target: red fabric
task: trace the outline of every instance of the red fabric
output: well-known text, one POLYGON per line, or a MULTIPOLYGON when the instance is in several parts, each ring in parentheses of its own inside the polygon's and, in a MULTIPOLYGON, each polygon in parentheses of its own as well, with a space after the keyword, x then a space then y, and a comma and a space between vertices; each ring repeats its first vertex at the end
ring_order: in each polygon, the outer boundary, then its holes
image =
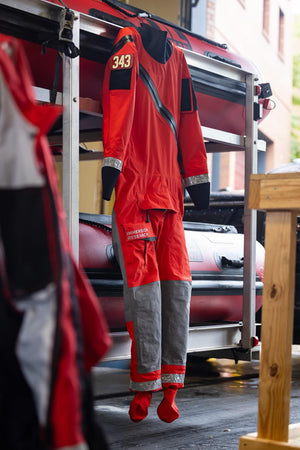
POLYGON ((180 417, 179 411, 175 402, 175 398, 177 393, 177 389, 175 386, 171 386, 165 389, 164 390, 164 398, 160 404, 157 409, 157 413, 160 419, 165 422, 170 423, 179 418, 179 415, 180 417))
POLYGON ((55 169, 52 157, 45 134, 63 109, 59 106, 43 106, 36 104, 33 92, 30 72, 20 42, 14 39, 0 34, 0 41, 1 47, 4 51, 0 52, 0 69, 20 111, 29 122, 38 127, 38 134, 36 138, 34 153, 38 168, 47 181, 47 188, 43 190, 45 215, 53 280, 57 285, 58 331, 57 336, 60 338, 53 343, 55 358, 53 362, 53 372, 55 379, 48 381, 52 386, 50 410, 51 448, 69 447, 84 442, 81 412, 82 403, 80 377, 78 367, 78 357, 82 360, 86 373, 101 358, 111 345, 111 341, 106 323, 97 299, 91 288, 86 282, 73 257, 65 221, 65 215, 58 189, 55 169), (74 300, 78 302, 81 322, 81 330, 75 329, 73 305, 74 300), (83 342, 83 353, 78 355, 77 338, 76 334, 78 331, 82 334, 83 342))
POLYGON ((79 301, 80 314, 81 320, 84 351, 84 364, 86 372, 90 372, 91 368, 99 361, 99 354, 101 359, 110 347, 112 343, 109 333, 108 327, 104 315, 99 307, 99 303, 94 293, 82 270, 79 270, 79 266, 75 266, 75 274, 77 293, 79 301))
POLYGON ((197 111, 181 111, 181 99, 182 79, 191 79, 183 51, 173 45, 171 57, 163 64, 156 62, 144 49, 140 35, 134 28, 124 28, 119 33, 115 42, 119 43, 124 36, 132 36, 133 42, 129 41, 112 55, 106 66, 102 92, 103 108, 103 130, 104 158, 115 158, 123 162, 123 167, 116 186, 116 198, 115 207, 116 213, 123 204, 137 204, 143 211, 158 208, 183 213, 182 181, 178 161, 178 149, 182 160, 184 178, 208 173, 205 148, 197 111), (132 55, 133 63, 131 70, 130 89, 109 89, 114 57, 132 55), (146 86, 139 76, 139 63, 145 67, 157 90, 162 103, 172 114, 176 122, 178 137, 178 146, 171 127, 160 115, 146 86))
POLYGON ((168 211, 163 211, 149 210, 147 213, 141 210, 135 205, 129 208, 127 203, 123 203, 116 214, 123 255, 127 278, 128 286, 131 287, 143 285, 160 280, 184 280, 191 281, 191 277, 189 261, 186 247, 181 215, 168 211), (127 220, 140 224, 143 219, 145 227, 150 224, 145 221, 150 220, 152 227, 153 233, 156 237, 156 241, 152 241, 141 239, 137 239, 128 241, 124 232, 127 220))
POLYGON ((139 422, 145 418, 148 414, 148 408, 149 408, 152 396, 152 392, 145 391, 147 392, 138 392, 135 396, 130 405, 129 412, 130 417, 133 422, 139 422))
POLYGON ((161 367, 162 373, 167 374, 172 374, 176 373, 180 374, 184 374, 185 372, 186 367, 185 366, 171 365, 162 365, 162 369, 161 367))
POLYGON ((62 292, 62 303, 60 311, 60 320, 62 332, 60 354, 57 370, 57 374, 55 386, 53 392, 51 419, 53 430, 53 447, 54 449, 66 446, 70 446, 85 441, 81 429, 81 419, 80 404, 81 398, 80 391, 79 376, 76 361, 76 341, 74 329, 72 325, 72 312, 70 303, 66 300, 69 293, 69 287, 67 281, 63 279, 62 292))

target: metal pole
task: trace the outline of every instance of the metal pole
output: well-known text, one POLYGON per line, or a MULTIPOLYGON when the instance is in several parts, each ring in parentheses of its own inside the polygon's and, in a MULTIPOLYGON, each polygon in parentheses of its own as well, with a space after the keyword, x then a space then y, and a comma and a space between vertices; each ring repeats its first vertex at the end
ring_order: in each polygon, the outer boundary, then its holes
MULTIPOLYGON (((62 159, 63 175, 62 195, 66 213, 68 230, 75 258, 78 259, 79 255, 79 57, 74 58, 70 58, 63 55, 63 104, 64 108, 63 117, 63 155, 62 159)), ((74 21, 73 28, 73 42, 79 49, 80 20, 79 14, 74 21)))
POLYGON ((255 335, 255 308, 256 290, 255 286, 256 282, 256 226, 257 216, 256 211, 248 209, 249 188, 250 174, 257 173, 257 135, 258 137, 257 123, 254 119, 254 101, 258 99, 255 95, 257 79, 255 75, 246 74, 246 121, 245 154, 245 190, 244 213, 244 281, 243 304, 243 317, 242 340, 242 347, 248 349, 252 347, 252 342, 251 338, 255 335))

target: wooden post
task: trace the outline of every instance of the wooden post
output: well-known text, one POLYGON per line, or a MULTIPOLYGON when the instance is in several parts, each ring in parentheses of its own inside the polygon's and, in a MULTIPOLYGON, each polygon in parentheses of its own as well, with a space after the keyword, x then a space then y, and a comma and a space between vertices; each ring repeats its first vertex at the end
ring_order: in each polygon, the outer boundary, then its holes
POLYGON ((243 450, 300 449, 300 424, 294 425, 289 434, 289 419, 291 372, 291 352, 293 329, 295 270, 297 213, 300 209, 300 174, 296 173, 282 174, 252 175, 250 181, 249 208, 266 210, 265 249, 266 253, 265 260, 262 319, 260 373, 259 383, 258 428, 257 433, 241 437, 239 449, 243 450))
POLYGON ((264 278, 262 325, 261 337, 262 347, 260 366, 259 393, 258 437, 283 441, 288 441, 289 410, 290 401, 291 367, 291 351, 293 327, 295 268, 296 234, 296 213, 288 211, 268 211, 266 217, 266 225, 265 244, 266 256, 264 278))

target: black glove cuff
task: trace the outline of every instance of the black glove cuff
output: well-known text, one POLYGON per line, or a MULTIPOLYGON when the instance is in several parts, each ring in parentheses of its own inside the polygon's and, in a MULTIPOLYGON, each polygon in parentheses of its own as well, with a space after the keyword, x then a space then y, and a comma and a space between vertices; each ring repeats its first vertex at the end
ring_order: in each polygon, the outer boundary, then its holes
POLYGON ((117 169, 112 167, 111 167, 106 166, 102 168, 102 198, 105 200, 110 200, 113 189, 117 181, 120 174, 120 170, 117 169))
POLYGON ((205 209, 209 208, 210 190, 210 182, 206 182, 208 183, 203 183, 194 185, 187 187, 187 190, 189 194, 192 201, 197 209, 205 209))

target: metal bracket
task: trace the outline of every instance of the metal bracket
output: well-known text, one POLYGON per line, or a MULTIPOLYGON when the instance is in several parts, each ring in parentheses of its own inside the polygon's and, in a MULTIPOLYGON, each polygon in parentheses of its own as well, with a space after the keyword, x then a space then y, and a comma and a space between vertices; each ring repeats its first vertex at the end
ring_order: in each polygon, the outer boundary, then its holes
POLYGON ((72 42, 73 40, 73 26, 75 18, 75 12, 66 8, 61 10, 60 15, 60 19, 59 21, 60 25, 59 36, 59 40, 67 41, 68 42, 72 42))

